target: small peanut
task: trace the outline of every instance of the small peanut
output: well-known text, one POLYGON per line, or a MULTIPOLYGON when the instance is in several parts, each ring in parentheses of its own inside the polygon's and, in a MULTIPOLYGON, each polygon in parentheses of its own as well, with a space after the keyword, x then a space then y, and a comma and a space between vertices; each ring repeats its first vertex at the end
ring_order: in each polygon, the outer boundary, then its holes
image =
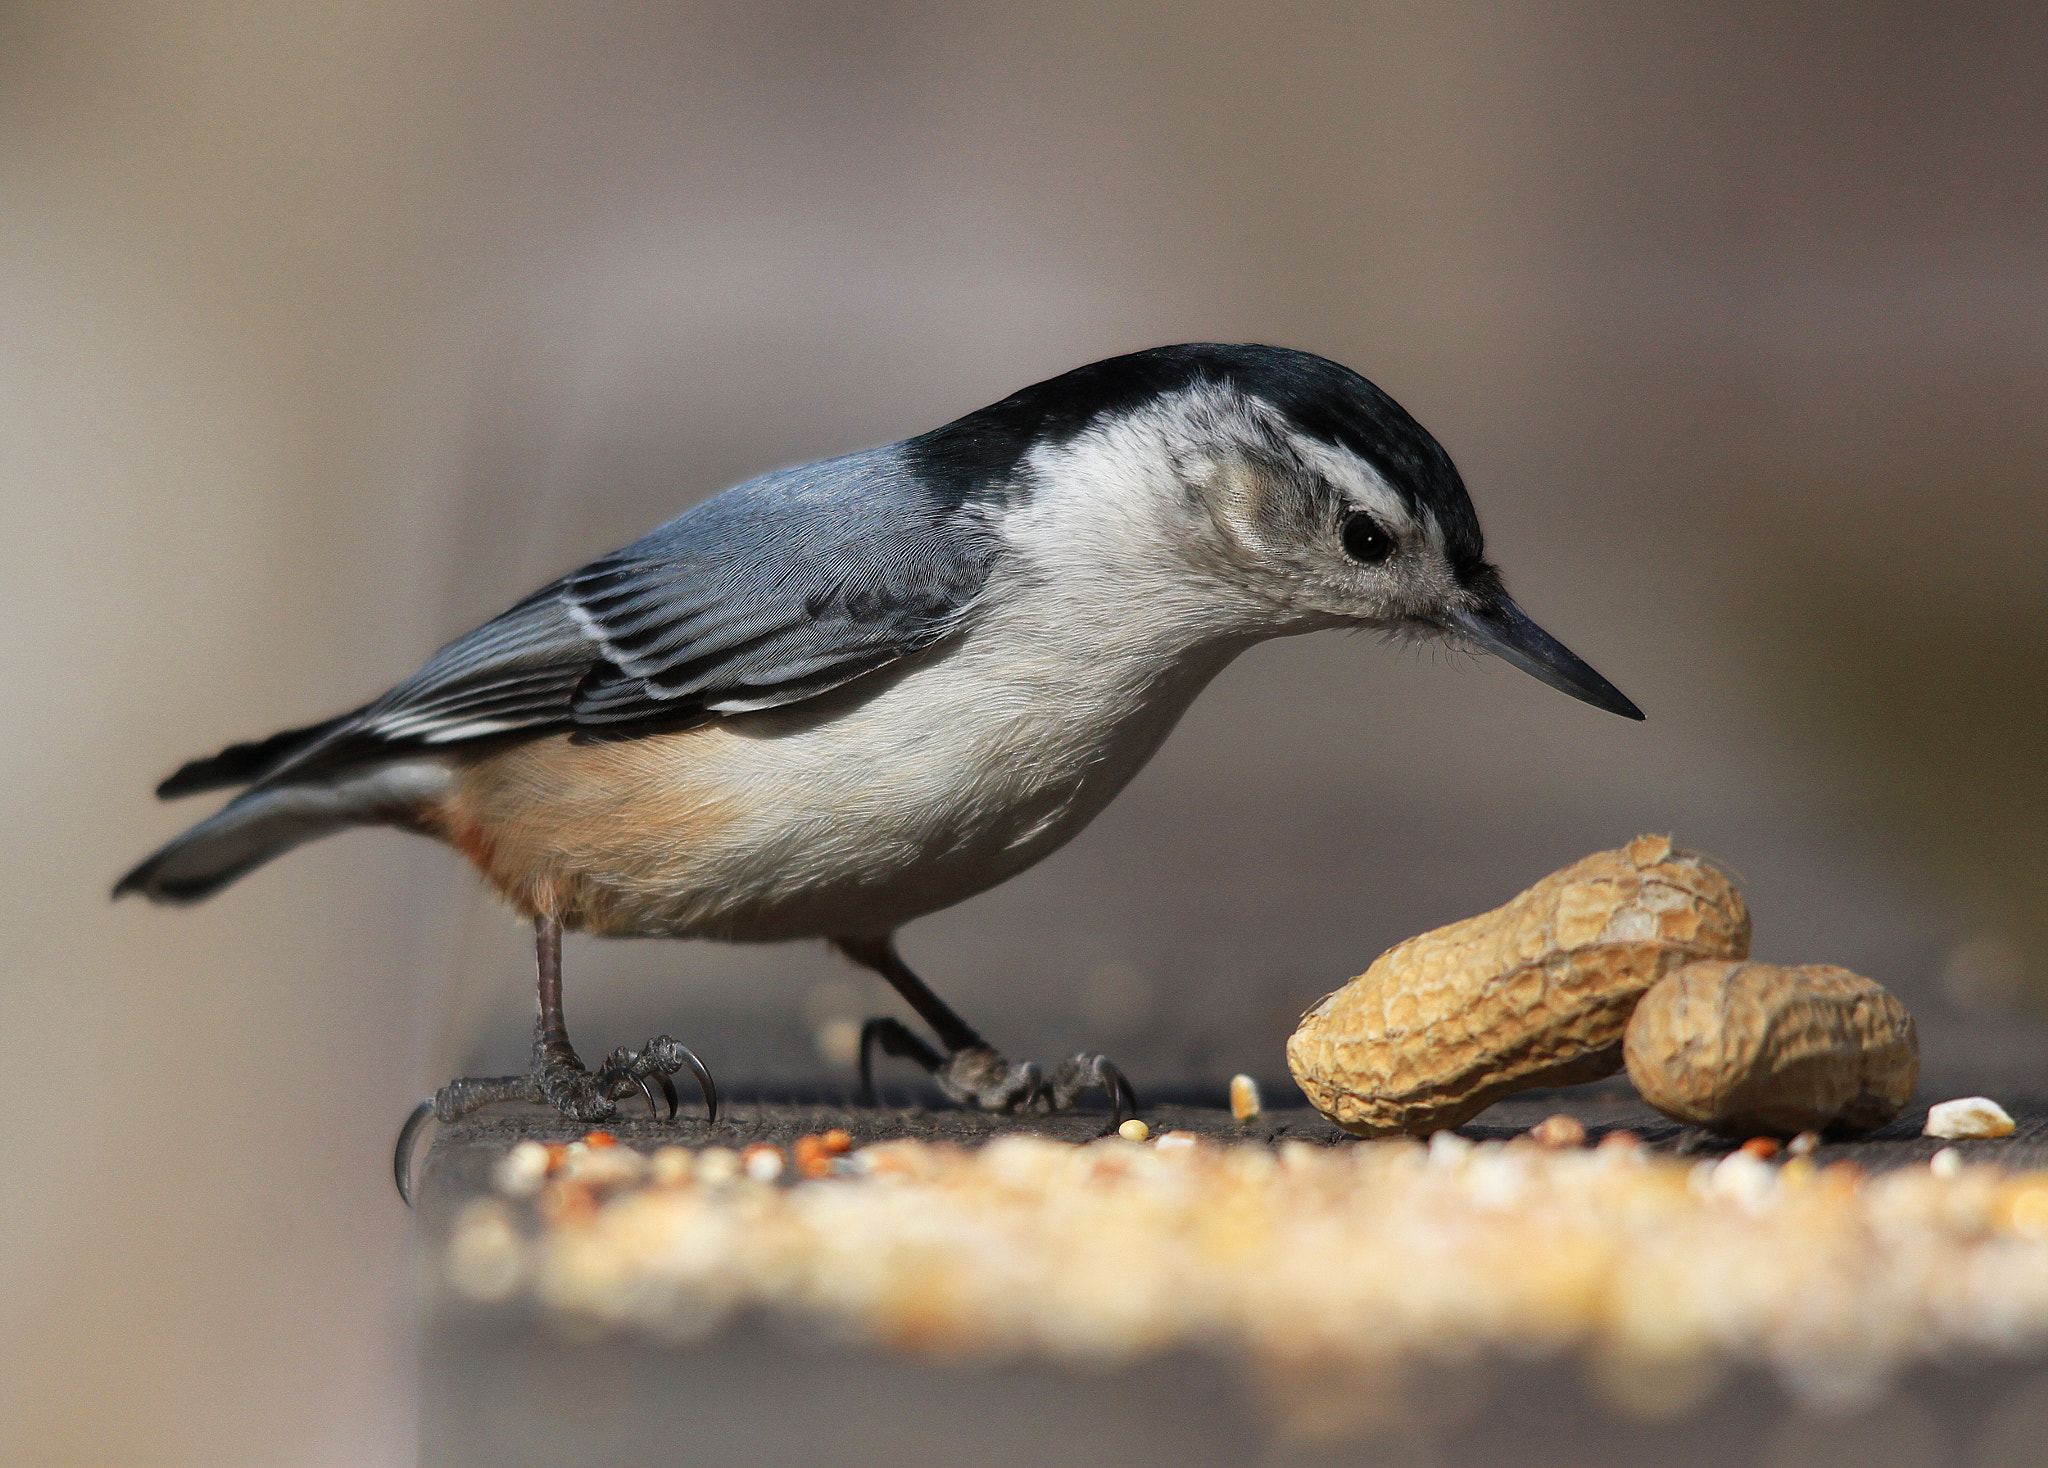
POLYGON ((1630 1078, 1645 1100, 1669 1116, 1734 1137, 1791 1137, 1810 1130, 1867 1131, 1897 1117, 1910 1097, 1918 1069, 1917 1038, 1912 1018, 1893 996, 1872 981, 1828 964, 1786 969, 1761 963, 1705 962, 1683 967, 1645 994, 1626 1030, 1625 1057, 1630 1078))

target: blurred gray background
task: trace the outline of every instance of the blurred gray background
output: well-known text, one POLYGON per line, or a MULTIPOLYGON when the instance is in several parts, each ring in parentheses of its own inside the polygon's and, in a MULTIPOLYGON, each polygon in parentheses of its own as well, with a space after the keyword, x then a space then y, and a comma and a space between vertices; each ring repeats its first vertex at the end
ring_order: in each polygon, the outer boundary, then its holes
MULTIPOLYGON (((2048 1040, 2032 1006, 2047 972, 2048 481, 2039 448, 2048 375, 2048 212, 2041 6, 1441 4, 280 4, 0 5, 0 463, 9 541, 5 818, 11 971, 0 997, 7 1093, 0 1228, 0 1459, 20 1463, 383 1464, 412 1454, 409 1226, 385 1174, 392 1129, 413 1100, 462 1067, 516 1063, 529 1019, 526 937, 446 851, 397 834, 355 834, 303 851, 189 914, 105 904, 110 880, 204 806, 156 807, 148 787, 184 757, 360 702, 541 581, 754 472, 916 432, 1081 361, 1172 340, 1265 340, 1323 352, 1367 372, 1441 437, 1461 464, 1508 582, 1533 614, 1649 710, 1642 727, 1596 713, 1500 666, 1328 636, 1261 648, 1219 680, 1146 775, 1073 847, 1005 888, 910 930, 910 960, 1013 1055, 1107 1048, 1145 1085, 1282 1074, 1279 1047, 1300 1009, 1404 935, 1493 905, 1558 865, 1652 829, 1719 856, 1745 877, 1764 959, 1842 962, 1895 987, 1922 1019, 1930 1086, 2041 1090, 2048 1040)), ((671 1028, 731 1081, 842 1081, 845 1026, 883 998, 818 949, 573 943, 569 1017, 586 1053, 671 1028)))

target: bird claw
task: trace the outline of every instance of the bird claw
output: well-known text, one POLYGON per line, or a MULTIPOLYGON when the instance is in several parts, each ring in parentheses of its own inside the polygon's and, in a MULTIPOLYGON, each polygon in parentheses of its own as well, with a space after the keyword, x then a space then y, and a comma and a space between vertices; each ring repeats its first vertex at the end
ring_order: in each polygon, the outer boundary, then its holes
POLYGON ((409 1115, 399 1133, 394 1150, 393 1167, 394 1178, 400 1197, 408 1208, 413 1206, 410 1170, 410 1154, 416 1137, 427 1121, 435 1117, 436 1107, 435 1100, 430 1098, 420 1102, 409 1115))
POLYGON ((1049 1091, 1050 1110, 1069 1109, 1084 1091, 1098 1087, 1106 1092, 1111 1104, 1112 1116, 1108 1131, 1114 1133, 1126 1118, 1126 1107, 1132 1116, 1140 1109, 1134 1088, 1121 1070, 1105 1056, 1082 1051, 1064 1060, 1056 1070, 1049 1091))
POLYGON ((1042 1074, 1035 1062, 1012 1063, 991 1048, 973 1047, 953 1052, 932 1074, 941 1091, 957 1103, 1005 1113, 1027 1108, 1042 1095, 1042 1074))
POLYGON ((719 1098, 715 1083, 707 1067, 690 1049, 671 1037, 664 1035, 649 1041, 637 1055, 626 1051, 618 1051, 605 1063, 608 1070, 616 1062, 636 1077, 650 1077, 660 1086, 668 1102, 670 1120, 675 1117, 679 1109, 679 1098, 670 1076, 685 1067, 689 1068, 698 1084, 707 1109, 707 1122, 716 1122, 719 1111, 719 1098))
MULTIPOLYGON (((638 1087, 649 1108, 650 1119, 661 1119, 661 1108, 655 1097, 653 1088, 646 1076, 636 1077, 638 1087)), ((668 1117, 672 1118, 676 1114, 677 1098, 672 1084, 664 1075, 662 1079, 669 1103, 668 1117)))
POLYGON ((1112 1109, 1111 1132, 1139 1108, 1134 1089, 1121 1070, 1104 1056, 1082 1052, 1061 1063, 1048 1087, 1034 1062, 1012 1063, 988 1046, 971 1046, 944 1056, 895 1018, 874 1018, 863 1025, 858 1054, 862 1105, 876 1105, 872 1074, 874 1050, 912 1060, 932 1076, 942 1092, 957 1103, 991 1111, 1010 1112, 1042 1106, 1051 1111, 1070 1109, 1084 1091, 1098 1087, 1108 1095, 1112 1109))
POLYGON ((416 1106, 402 1127, 394 1150, 393 1175, 402 1201, 412 1207, 411 1153, 420 1132, 430 1118, 449 1124, 487 1105, 511 1100, 551 1105, 564 1116, 578 1122, 604 1121, 616 1113, 616 1102, 637 1090, 647 1101, 651 1112, 659 1112, 650 1085, 658 1086, 667 1101, 670 1120, 679 1112, 679 1097, 669 1075, 687 1066, 694 1073, 706 1104, 708 1123, 717 1121, 719 1104, 715 1082, 698 1056, 665 1034, 649 1041, 639 1052, 617 1048, 594 1073, 586 1070, 572 1052, 539 1052, 535 1069, 521 1076, 459 1078, 442 1087, 434 1097, 416 1106))

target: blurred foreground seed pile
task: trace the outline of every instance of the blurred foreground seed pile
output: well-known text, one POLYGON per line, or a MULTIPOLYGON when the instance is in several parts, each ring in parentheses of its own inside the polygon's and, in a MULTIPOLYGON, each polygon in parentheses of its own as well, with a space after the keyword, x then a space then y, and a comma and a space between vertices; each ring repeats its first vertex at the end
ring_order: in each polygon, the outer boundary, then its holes
POLYGON ((1905 1366, 1960 1350, 2025 1353, 2048 1347, 2048 1175, 1984 1167, 1910 1168, 1869 1178, 1853 1165, 1767 1160, 1759 1147, 1697 1164, 1652 1154, 1624 1133, 1586 1149, 1566 1127, 1477 1145, 1452 1134, 1344 1145, 1220 1145, 1177 1132, 1143 1145, 1113 1138, 1081 1146, 1013 1134, 973 1151, 942 1143, 891 1141, 849 1152, 843 1135, 808 1139, 793 1151, 664 1148, 647 1158, 600 1135, 568 1147, 521 1142, 498 1165, 498 1195, 471 1199, 457 1215, 444 1260, 446 1282, 464 1302, 529 1304, 572 1333, 621 1329, 676 1343, 702 1338, 740 1311, 763 1311, 830 1338, 951 1360, 1033 1355, 1080 1363, 1116 1363, 1158 1350, 1196 1348, 1236 1357, 1298 1407, 1305 1393, 1369 1414, 1445 1361, 1580 1352, 1617 1408, 1646 1417, 1693 1406, 1732 1364, 1763 1364, 1806 1401, 1838 1406, 1871 1397, 1905 1366))

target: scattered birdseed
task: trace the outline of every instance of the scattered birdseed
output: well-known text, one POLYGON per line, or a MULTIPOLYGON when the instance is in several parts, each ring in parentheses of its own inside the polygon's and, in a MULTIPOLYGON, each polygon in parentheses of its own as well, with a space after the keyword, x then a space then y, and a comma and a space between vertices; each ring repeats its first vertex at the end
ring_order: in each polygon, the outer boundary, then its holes
POLYGON ((647 1171, 647 1160, 634 1149, 617 1145, 614 1140, 595 1147, 581 1149, 572 1146, 559 1175, 565 1180, 593 1187, 612 1188, 641 1180, 647 1171))
POLYGON ((494 1170, 506 1192, 465 1204, 456 1217, 440 1273, 457 1298, 489 1304, 522 1297, 581 1335, 613 1328, 664 1341, 698 1339, 742 1311, 765 1310, 830 1337, 951 1360, 1033 1356, 1106 1365, 1172 1349, 1213 1349, 1267 1379, 1376 1382, 1392 1400, 1440 1361, 1575 1354, 1616 1407, 1645 1416, 1687 1407, 1734 1367, 1771 1370, 1804 1403, 1838 1410, 1871 1400, 1907 1366, 1968 1352, 2015 1355, 2048 1351, 2048 1174, 1944 1161, 1878 1175, 1796 1154, 1781 1165, 1745 1151, 1691 1163, 1634 1144, 1554 1149, 1439 1133, 1425 1147, 1407 1138, 1330 1147, 1301 1142, 1132 1146, 1115 1138, 1082 1145, 1008 1134, 978 1149, 898 1139, 851 1152, 845 1172, 774 1187, 784 1156, 772 1147, 703 1149, 687 1167, 666 1148, 643 1168, 590 1169, 590 1149, 527 1198, 531 1161, 494 1170))
POLYGON ((1945 1147, 1936 1152, 1930 1160, 1929 1165, 1930 1170, 1935 1176, 1947 1179, 1951 1179, 1960 1175, 1963 1165, 1963 1159, 1959 1150, 1952 1147, 1945 1147))
POLYGON ((1799 1158, 1810 1157, 1818 1150, 1822 1140, 1819 1132, 1809 1130, 1798 1133, 1787 1143, 1786 1150, 1792 1157, 1799 1158))
POLYGON ((2005 1137, 2015 1130, 2015 1120, 1996 1102, 1986 1097, 1969 1097, 1939 1103, 1931 1108, 1924 1129, 1924 1134, 1945 1139, 1984 1139, 2005 1137))
POLYGON ((791 1151, 796 1170, 800 1176, 807 1178, 821 1178, 831 1175, 833 1160, 821 1136, 808 1134, 798 1138, 793 1144, 791 1151))
POLYGON ((657 1186, 676 1186, 688 1181, 694 1168, 695 1155, 688 1147, 669 1145, 657 1149, 649 1159, 649 1179, 657 1186))
POLYGON ((1573 1148, 1583 1146, 1587 1135, 1585 1127, 1579 1120, 1565 1113, 1555 1113, 1529 1129, 1527 1136, 1538 1145, 1549 1148, 1573 1148))
POLYGON ((548 1176, 550 1165, 549 1151, 542 1143, 530 1139, 517 1142, 499 1161, 494 1170, 494 1184, 499 1193, 512 1198, 529 1198, 539 1191, 548 1176))
POLYGON ((1262 1100, 1256 1080, 1248 1074, 1234 1075, 1229 1084, 1229 1103, 1233 1118, 1242 1124, 1258 1119, 1262 1112, 1262 1100))
POLYGON ((702 1149, 697 1154, 694 1172, 697 1179, 712 1187, 729 1183, 739 1176, 741 1167, 739 1154, 730 1148, 714 1146, 702 1149))
POLYGON ((1118 1134, 1122 1139, 1133 1142, 1142 1142, 1148 1139, 1150 1135, 1149 1127, 1142 1119, 1132 1118, 1123 1122, 1118 1129, 1118 1134))

